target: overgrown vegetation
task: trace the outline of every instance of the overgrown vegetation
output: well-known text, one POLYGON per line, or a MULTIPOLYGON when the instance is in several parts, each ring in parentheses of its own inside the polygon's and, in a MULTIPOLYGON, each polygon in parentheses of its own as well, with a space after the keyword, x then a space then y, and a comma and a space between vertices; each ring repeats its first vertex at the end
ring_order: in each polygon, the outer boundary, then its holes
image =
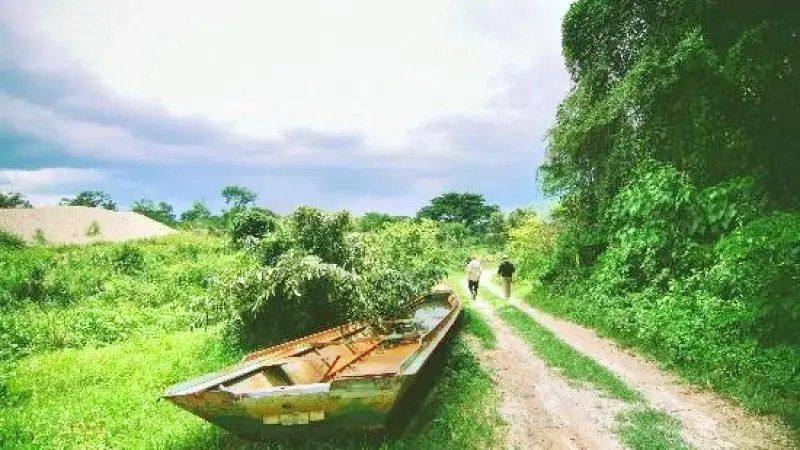
POLYGON ((444 350, 443 370, 434 376, 432 394, 421 402, 418 416, 402 436, 249 444, 166 402, 154 401, 167 385, 221 368, 237 359, 251 347, 318 330, 350 319, 369 320, 405 312, 406 302, 429 288, 453 262, 439 225, 430 221, 398 221, 371 233, 352 233, 352 218, 346 213, 327 214, 312 208, 301 208, 280 219, 252 207, 244 206, 231 218, 232 227, 224 237, 199 232, 183 232, 150 240, 70 246, 26 245, 17 237, 3 232, 0 248, 0 448, 297 448, 362 448, 366 445, 397 449, 456 445, 466 448, 487 448, 503 436, 491 381, 459 338, 444 350))
MULTIPOLYGON (((294 337, 352 320, 376 323, 382 318, 405 315, 410 301, 429 289, 444 273, 446 258, 443 248, 437 245, 437 229, 432 222, 398 222, 368 236, 350 234, 351 218, 347 213, 326 214, 313 208, 301 208, 274 223, 274 231, 261 236, 247 235, 250 239, 249 250, 261 264, 223 286, 219 294, 220 304, 214 308, 228 319, 230 334, 248 345, 261 345, 294 337)), ((241 220, 257 217, 245 212, 241 220)), ((244 225, 233 230, 250 228, 244 225)))
POLYGON ((387 449, 452 448, 480 449, 492 447, 503 439, 503 427, 496 409, 499 400, 492 387, 492 383, 460 338, 445 348, 443 364, 427 399, 405 433, 397 438, 376 438, 358 437, 330 440, 299 439, 293 442, 248 443, 165 401, 157 401, 157 396, 165 386, 235 362, 241 355, 228 347, 218 328, 189 332, 178 332, 132 340, 99 348, 90 347, 36 355, 20 362, 2 381, 0 392, 0 447, 9 449, 22 448, 111 448, 127 449, 156 448, 214 449, 353 448, 378 447, 387 449))
POLYGON ((530 298, 538 306, 568 316, 643 349, 702 385, 711 385, 757 411, 780 414, 796 429, 800 429, 800 332, 800 282, 800 196, 797 128, 792 126, 799 112, 800 76, 798 11, 786 2, 759 6, 745 2, 701 2, 691 7, 682 2, 579 0, 572 5, 563 23, 564 56, 576 87, 561 105, 549 141, 549 158, 542 173, 546 191, 561 198, 552 222, 531 222, 512 228, 510 248, 520 263, 521 275, 531 281, 539 294, 530 298))

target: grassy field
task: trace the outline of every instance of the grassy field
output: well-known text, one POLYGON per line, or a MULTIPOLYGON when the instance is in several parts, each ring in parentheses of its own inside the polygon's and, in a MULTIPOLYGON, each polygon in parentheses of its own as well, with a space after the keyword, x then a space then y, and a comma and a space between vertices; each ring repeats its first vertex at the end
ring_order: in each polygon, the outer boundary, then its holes
MULTIPOLYGON (((433 363, 433 371, 412 394, 410 411, 415 415, 404 431, 381 437, 363 436, 334 440, 248 443, 159 398, 164 388, 176 382, 214 370, 238 360, 244 352, 225 339, 223 324, 207 324, 204 298, 215 279, 250 263, 245 255, 231 250, 218 238, 180 233, 174 236, 130 244, 100 244, 84 247, 34 247, 3 255, 2 263, 14 270, 0 281, 10 295, 3 299, 7 307, 0 316, 0 333, 5 337, 0 360, 0 449, 93 448, 212 449, 245 448, 493 448, 503 441, 504 426, 497 412, 498 397, 486 372, 481 368, 460 335, 451 340, 433 363), (39 279, 33 295, 14 295, 27 289, 26 279, 39 279)), ((468 313, 464 321, 466 328, 491 346, 490 329, 468 313)))

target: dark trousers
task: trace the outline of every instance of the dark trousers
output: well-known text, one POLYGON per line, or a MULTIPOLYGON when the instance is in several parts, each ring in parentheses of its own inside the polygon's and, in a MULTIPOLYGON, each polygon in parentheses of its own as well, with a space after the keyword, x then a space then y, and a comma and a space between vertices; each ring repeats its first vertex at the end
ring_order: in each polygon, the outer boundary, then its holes
POLYGON ((479 281, 476 281, 468 280, 468 287, 470 292, 473 296, 477 296, 479 284, 479 281))

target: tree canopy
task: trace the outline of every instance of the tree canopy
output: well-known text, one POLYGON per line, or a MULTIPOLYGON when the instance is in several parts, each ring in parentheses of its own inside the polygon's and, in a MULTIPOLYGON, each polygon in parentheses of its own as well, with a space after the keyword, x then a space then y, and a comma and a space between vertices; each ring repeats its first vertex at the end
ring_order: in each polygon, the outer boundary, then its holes
POLYGON ((80 192, 75 198, 62 198, 60 205, 73 206, 101 207, 108 210, 117 211, 117 205, 108 194, 102 191, 94 191, 88 190, 80 192))
POLYGON ((181 222, 196 222, 210 219, 212 215, 206 203, 202 200, 194 201, 190 208, 183 212, 180 217, 181 222))
POLYGON ((487 204, 483 194, 450 192, 433 198, 428 205, 424 207, 417 213, 417 217, 447 223, 460 223, 475 231, 484 231, 493 213, 500 212, 499 206, 487 204))
POLYGON ((0 208, 32 208, 31 203, 25 199, 25 198, 21 193, 11 192, 6 193, 0 192, 0 208))
POLYGON ((779 207, 798 206, 800 187, 800 129, 795 124, 800 106, 800 11, 792 2, 702 1, 688 3, 682 0, 578 0, 571 6, 563 24, 563 52, 575 86, 558 110, 556 123, 549 136, 549 159, 543 169, 545 190, 562 196, 564 209, 572 218, 589 225, 607 208, 616 194, 636 176, 636 169, 647 159, 667 163, 682 171, 701 187, 713 185, 733 176, 754 176, 765 189, 772 205, 779 207))
POLYGON ((227 205, 231 206, 235 209, 238 209, 250 206, 254 203, 257 198, 257 194, 243 186, 233 185, 229 185, 224 187, 221 193, 224 198, 227 205))
POLYGON ((163 201, 156 203, 154 201, 147 199, 142 199, 135 202, 131 205, 131 211, 138 213, 157 221, 167 225, 174 225, 176 221, 176 216, 171 205, 163 201))

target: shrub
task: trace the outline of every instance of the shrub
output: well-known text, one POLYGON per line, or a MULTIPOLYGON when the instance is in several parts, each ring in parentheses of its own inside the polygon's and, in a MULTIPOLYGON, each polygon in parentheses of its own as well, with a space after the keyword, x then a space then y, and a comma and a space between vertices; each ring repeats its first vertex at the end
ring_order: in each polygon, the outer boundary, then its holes
POLYGON ((93 221, 88 228, 86 232, 86 236, 90 237, 94 237, 99 235, 101 231, 100 225, 97 221, 93 221))
POLYGON ((445 275, 439 264, 443 259, 436 244, 437 230, 435 224, 427 221, 420 224, 401 222, 389 225, 377 234, 362 238, 347 231, 352 226, 348 213, 327 214, 317 209, 304 207, 298 209, 278 223, 273 231, 252 248, 263 265, 234 278, 221 287, 219 297, 224 304, 206 305, 212 311, 226 311, 229 335, 249 346, 256 346, 287 339, 353 320, 377 323, 382 317, 403 315, 408 309, 408 301, 430 288, 435 281, 445 275))
POLYGON ((45 245, 47 242, 45 235, 42 229, 36 229, 33 237, 34 241, 35 242, 40 245, 45 245))
POLYGON ((132 274, 143 270, 145 266, 145 261, 142 251, 134 245, 125 243, 115 249, 113 260, 113 267, 118 273, 127 274, 132 274))
POLYGON ((240 245, 249 239, 262 239, 269 233, 273 232, 276 227, 276 222, 274 218, 262 210, 252 208, 248 208, 241 211, 234 215, 231 228, 231 239, 236 245, 240 245))
POLYGON ((19 236, 10 232, 4 230, 0 230, 0 250, 17 250, 25 248, 25 243, 23 239, 19 236))
POLYGON ((519 219, 516 226, 509 231, 509 249, 512 256, 517 262, 519 275, 538 281, 550 266, 551 262, 551 256, 555 247, 557 235, 556 225, 544 222, 535 215, 530 216, 519 219))
POLYGON ((800 334, 796 333, 800 325, 800 304, 797 300, 800 296, 800 213, 782 213, 754 221, 721 239, 715 247, 716 260, 704 280, 703 288, 732 302, 745 303, 753 322, 747 326, 758 335, 762 344, 789 343, 800 346, 800 334))

